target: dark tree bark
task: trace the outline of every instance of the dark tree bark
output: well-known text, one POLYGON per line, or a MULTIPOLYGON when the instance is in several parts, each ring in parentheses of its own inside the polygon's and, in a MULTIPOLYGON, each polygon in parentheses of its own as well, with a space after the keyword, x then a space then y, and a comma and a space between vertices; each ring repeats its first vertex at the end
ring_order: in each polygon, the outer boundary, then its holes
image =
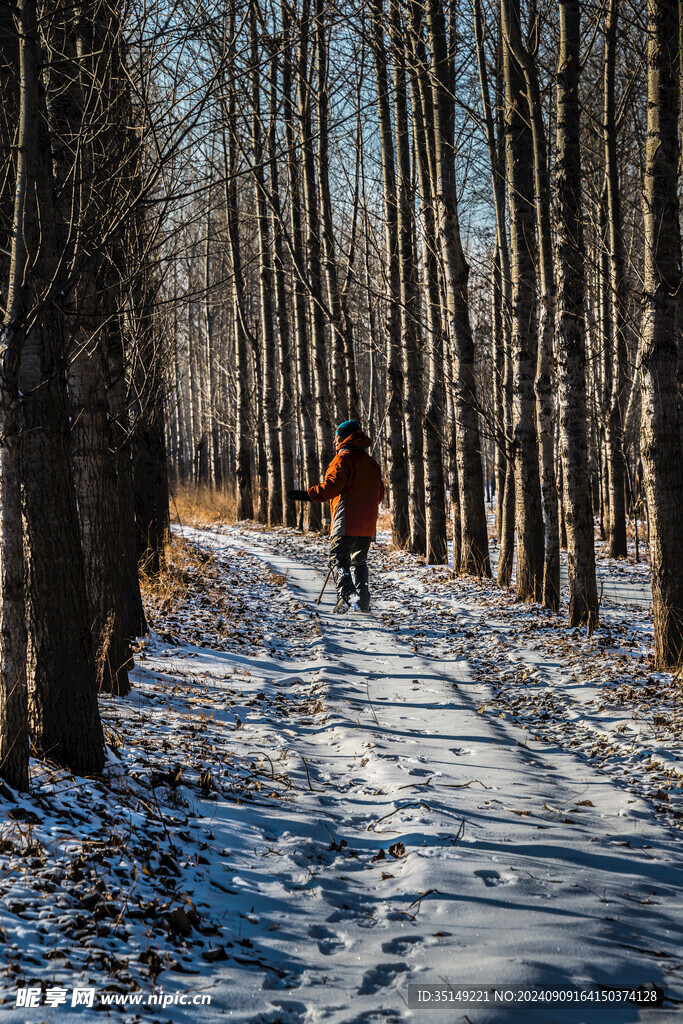
MULTIPOLYGON (((511 278, 506 222, 504 132, 500 124, 497 132, 489 85, 489 78, 485 48, 485 29, 479 0, 473 0, 473 14, 478 68, 496 223, 496 239, 492 278, 492 356, 494 368, 494 408, 496 419, 495 429, 496 531, 499 546, 499 574, 503 565, 503 578, 498 581, 508 586, 511 577, 513 550, 503 549, 503 534, 507 544, 514 545, 514 486, 510 485, 507 495, 508 503, 504 501, 506 475, 514 472, 510 441, 511 433, 511 403, 512 381, 506 377, 506 366, 512 367, 509 357, 511 314, 510 290, 511 278)), ((504 95, 502 64, 503 41, 499 25, 496 53, 497 94, 504 95)), ((496 103, 499 123, 503 119, 504 103, 496 103)))
POLYGON ((461 524, 460 493, 458 474, 458 446, 455 413, 454 390, 452 384, 454 377, 452 348, 449 339, 445 339, 444 350, 445 379, 446 441, 447 471, 448 487, 450 498, 453 538, 452 567, 454 574, 458 574, 460 565, 462 534, 461 524))
MULTIPOLYGON (((318 480, 318 465, 313 418, 313 402, 306 321, 306 297, 303 283, 299 274, 295 272, 292 284, 297 385, 299 409, 300 437, 303 459, 304 479, 299 482, 300 487, 311 487, 318 480)), ((283 0, 281 8, 283 28, 283 92, 288 181, 289 186, 290 232, 294 258, 300 268, 304 266, 301 208, 300 161, 295 139, 294 118, 294 105, 292 93, 292 60, 291 21, 287 2, 283 0)), ((322 509, 319 503, 310 502, 305 504, 303 511, 304 523, 308 530, 320 530, 322 523, 322 509)))
POLYGON ((322 259, 327 291, 327 305, 332 315, 330 326, 332 341, 332 396, 335 419, 337 423, 349 418, 352 402, 357 403, 357 396, 351 394, 351 381, 355 391, 355 367, 353 355, 353 331, 340 285, 336 246, 333 223, 332 201, 329 182, 329 117, 327 33, 322 0, 316 0, 315 34, 318 132, 317 165, 320 190, 320 202, 322 237, 322 259))
MULTIPOLYGON (((0 629, 0 774, 13 788, 28 790, 28 750, 26 672, 26 638, 23 569, 20 473, 20 435, 18 373, 25 334, 24 325, 31 299, 26 271, 30 254, 27 250, 27 237, 36 232, 36 216, 31 202, 36 178, 40 112, 39 97, 39 51, 35 0, 20 0, 14 18, 16 31, 19 36, 19 114, 16 180, 12 212, 11 246, 5 316, 0 331, 0 429, 4 442, 0 448, 0 629)), ((0 47, 5 48, 5 40, 0 37, 0 47)))
POLYGON ((394 132, 397 175, 397 223, 400 302, 401 354, 403 390, 403 422, 406 440, 408 476, 408 499, 410 530, 410 550, 425 555, 426 543, 425 493, 423 453, 423 403, 420 385, 421 370, 418 358, 418 316, 414 219, 413 191, 411 170, 410 131, 408 121, 406 75, 404 55, 405 42, 399 0, 389 0, 389 30, 393 70, 394 132))
MULTIPOLYGON (((533 148, 533 172, 535 196, 540 311, 534 387, 536 402, 536 419, 539 469, 544 533, 544 558, 541 600, 544 606, 558 611, 560 596, 560 569, 554 436, 555 432, 555 400, 552 368, 556 305, 556 297, 553 261, 547 141, 536 57, 523 42, 519 18, 511 12, 512 16, 505 19, 508 44, 524 78, 533 148)), ((537 35, 539 30, 537 21, 532 30, 537 35)))
POLYGON ((388 292, 386 302, 387 388, 387 446, 388 478, 393 545, 405 549, 410 542, 407 469, 402 426, 402 375, 400 363, 400 280, 398 226, 398 199, 394 148, 391 120, 384 34, 384 14, 382 0, 372 0, 372 39, 381 144, 382 174, 385 220, 385 252, 388 282, 388 292))
POLYGON ((581 175, 579 101, 580 49, 580 9, 578 0, 559 0, 560 20, 560 47, 557 74, 557 125, 556 148, 558 327, 558 372, 560 407, 560 445, 563 468, 564 506, 567 537, 569 587, 569 618, 572 625, 587 623, 590 630, 597 622, 598 611, 592 514, 587 446, 586 363, 584 308, 584 252, 581 217, 581 175))
POLYGON ((134 381, 133 480, 134 484, 136 529, 139 561, 149 574, 157 575, 161 570, 170 538, 170 517, 168 475, 164 428, 165 417, 164 412, 165 385, 159 353, 163 351, 163 342, 159 335, 159 322, 154 318, 155 290, 158 286, 142 267, 139 275, 137 299, 135 303, 137 314, 134 330, 138 355, 136 366, 138 379, 134 381))
MULTIPOLYGON (((232 279, 232 307, 234 338, 234 353, 236 385, 236 432, 237 516, 239 520, 252 518, 254 513, 249 416, 249 370, 248 331, 245 319, 243 274, 237 198, 237 146, 233 135, 236 124, 236 106, 235 87, 231 70, 226 86, 226 94, 223 98, 226 123, 223 136, 225 175, 225 200, 232 279)), ((231 0, 228 10, 229 66, 233 66, 235 45, 235 2, 231 0)))
POLYGON ((627 557, 625 505, 623 441, 622 419, 627 391, 626 368, 626 265, 623 238, 617 145, 617 128, 615 108, 615 83, 617 35, 619 16, 619 0, 609 0, 605 28, 604 105, 604 133, 610 268, 610 334, 608 339, 611 362, 611 386, 609 394, 609 414, 607 422, 607 440, 609 456, 609 553, 612 558, 627 557))
POLYGON ((544 540, 539 469, 534 382, 538 351, 536 308, 536 253, 533 164, 528 155, 534 151, 530 112, 523 75, 514 56, 514 40, 520 38, 519 5, 515 0, 502 0, 502 22, 505 27, 504 67, 506 92, 505 115, 506 155, 510 233, 512 295, 513 421, 513 445, 515 465, 516 521, 517 539, 516 594, 518 600, 541 601, 543 587, 544 540))
POLYGON ((90 621, 93 632, 99 688, 118 695, 129 693, 128 669, 132 666, 130 643, 128 607, 123 590, 117 550, 113 542, 118 526, 117 480, 114 459, 108 445, 108 407, 105 387, 106 367, 99 336, 88 340, 81 335, 79 339, 80 350, 69 366, 68 377, 71 423, 71 447, 84 557, 90 621))
MULTIPOLYGON (((275 303, 277 326, 277 354, 280 384, 278 414, 280 453, 281 464, 280 468, 283 496, 295 486, 295 412, 292 373, 294 362, 287 297, 285 262, 282 233, 282 205, 280 193, 277 156, 278 74, 277 47, 272 44, 270 58, 269 101, 269 114, 267 138, 268 176, 270 197, 271 229, 273 240, 273 270, 275 286, 275 303)), ((286 526, 295 528, 297 521, 297 509, 294 503, 283 500, 283 521, 286 526)))
MULTIPOLYGON (((104 763, 104 740, 98 707, 94 653, 86 593, 85 572, 71 462, 68 401, 64 365, 63 313, 56 303, 47 307, 26 335, 19 374, 23 418, 21 456, 24 538, 26 621, 28 629, 27 668, 29 728, 36 753, 76 772, 99 771, 104 763)), ((35 300, 49 288, 59 260, 50 143, 45 119, 41 117, 30 226, 25 223, 25 238, 32 258, 32 291, 35 300)))
POLYGON ((262 120, 260 105, 261 81, 256 0, 251 0, 250 8, 251 83, 253 172, 255 176, 259 266, 259 292, 261 321, 262 377, 261 386, 264 438, 266 448, 267 498, 266 520, 271 526, 282 523, 283 501, 280 456, 280 439, 277 423, 277 394, 275 370, 275 321, 273 303, 273 272, 270 227, 263 161, 262 120))
POLYGON ((128 409, 128 394, 124 348, 120 317, 112 311, 103 341, 107 357, 107 395, 109 412, 110 444, 114 457, 117 485, 117 498, 119 513, 119 527, 117 532, 122 583, 128 610, 128 636, 134 637, 146 634, 148 629, 141 596, 138 568, 138 553, 135 531, 131 528, 135 522, 135 502, 130 419, 128 409))
POLYGON ((427 0, 427 24, 431 63, 431 87, 436 147, 434 193, 436 202, 440 250, 446 297, 445 316, 455 356, 454 404, 458 447, 458 477, 460 492, 461 544, 459 572, 490 576, 478 416, 477 392, 474 369, 474 347, 470 322, 467 288, 469 271, 462 247, 458 215, 453 138, 454 93, 442 0, 427 0))
POLYGON ((649 0, 647 30, 648 106, 646 160, 643 201, 645 224, 645 264, 640 368, 642 412, 641 429, 641 453, 648 514, 655 636, 655 663, 660 670, 683 664, 683 480, 677 383, 678 360, 677 317, 677 297, 681 279, 677 234, 679 211, 678 186, 679 139, 678 135, 679 15, 678 0, 649 0))
MULTIPOLYGON (((317 441, 319 474, 321 480, 333 453, 333 411, 328 379, 321 260, 321 225, 313 137, 312 105, 313 99, 309 78, 309 46, 311 31, 310 0, 303 0, 299 29, 299 42, 296 63, 298 112, 301 136, 302 176, 304 203, 304 226, 307 282, 308 286, 311 353, 313 357, 313 385, 315 404, 315 420, 314 427, 317 441)), ((323 515, 328 515, 328 506, 324 505, 323 515)))
POLYGON ((439 285, 438 248, 432 191, 433 166, 435 150, 431 97, 427 85, 427 66, 419 5, 413 1, 410 6, 410 24, 408 31, 414 142, 420 192, 420 212, 422 223, 422 258, 426 319, 428 388, 423 423, 426 536, 426 561, 430 564, 448 564, 446 526, 445 489, 442 440, 444 428, 444 338, 439 285))

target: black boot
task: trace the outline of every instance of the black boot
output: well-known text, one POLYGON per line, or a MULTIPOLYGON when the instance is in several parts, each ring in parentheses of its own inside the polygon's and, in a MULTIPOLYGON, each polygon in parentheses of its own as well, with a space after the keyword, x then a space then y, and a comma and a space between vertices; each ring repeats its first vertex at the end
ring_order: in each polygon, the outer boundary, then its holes
POLYGON ((354 587, 349 568, 339 566, 335 566, 333 572, 335 582, 337 590, 338 598, 337 604, 333 610, 336 613, 343 613, 348 610, 351 598, 354 593, 354 587))
POLYGON ((368 583, 369 576, 367 563, 362 564, 352 567, 352 575, 356 593, 359 599, 359 610, 363 612, 370 612, 370 595, 368 583))

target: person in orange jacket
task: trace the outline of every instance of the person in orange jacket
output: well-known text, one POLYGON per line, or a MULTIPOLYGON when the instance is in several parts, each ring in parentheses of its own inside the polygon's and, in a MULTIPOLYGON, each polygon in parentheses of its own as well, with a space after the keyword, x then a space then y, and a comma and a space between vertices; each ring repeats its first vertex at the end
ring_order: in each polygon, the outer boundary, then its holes
POLYGON ((336 428, 337 452, 327 468, 323 482, 304 490, 292 490, 287 493, 288 500, 300 501, 331 502, 330 561, 337 589, 338 599, 334 612, 346 612, 354 595, 358 597, 358 610, 368 612, 370 608, 369 576, 367 562, 369 547, 375 536, 379 506, 384 496, 384 486, 379 465, 367 452, 372 440, 362 431, 358 420, 346 420, 336 428))

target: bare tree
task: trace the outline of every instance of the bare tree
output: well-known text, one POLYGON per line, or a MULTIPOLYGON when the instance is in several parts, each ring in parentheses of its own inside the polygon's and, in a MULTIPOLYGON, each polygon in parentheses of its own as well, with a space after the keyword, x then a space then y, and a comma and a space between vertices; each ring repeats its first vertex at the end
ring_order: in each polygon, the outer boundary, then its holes
POLYGON ((645 263, 640 371, 642 412, 641 443, 644 484, 647 498, 655 632, 655 664, 661 668, 679 666, 683 658, 683 488, 677 387, 678 351, 676 325, 678 292, 681 276, 677 236, 679 139, 678 135, 679 9, 677 0, 649 0, 647 30, 648 106, 646 161, 643 197, 645 224, 645 263))
POLYGON ((569 620, 572 625, 581 623, 596 624, 598 612, 592 513, 588 471, 584 302, 585 297, 584 256, 581 214, 581 160, 579 124, 580 28, 580 9, 578 0, 559 0, 560 40, 557 71, 556 188, 557 207, 558 371, 560 414, 560 448, 563 468, 564 504, 568 546, 569 620))
POLYGON ((387 433, 388 475, 393 541, 397 547, 406 548, 410 541, 410 524, 408 508, 407 466, 404 454, 402 404, 402 373, 400 363, 400 268, 398 214, 398 197, 395 155, 390 110, 386 52, 384 37, 384 13, 382 0, 372 0, 372 41, 380 133, 385 227, 385 255, 387 267, 388 291, 386 302, 387 390, 387 433))
POLYGON ((512 293, 513 425, 515 472, 517 547, 516 593, 519 600, 540 601, 542 594, 544 552, 534 382, 538 351, 536 305, 536 248, 533 191, 533 165, 527 158, 534 145, 531 125, 530 106, 523 75, 515 55, 515 43, 520 39, 519 4, 514 0, 501 0, 501 20, 505 27, 506 45, 504 52, 506 158, 510 220, 510 262, 512 293))
POLYGON ((605 25, 604 109, 605 179, 610 266, 609 317, 609 336, 604 340, 608 345, 610 364, 609 414, 607 421, 607 442, 609 457, 609 549, 611 558, 625 557, 627 553, 625 512, 623 439, 622 420, 627 389, 626 370, 626 320, 625 297, 626 273, 623 238, 617 145, 618 128, 615 95, 616 52, 619 15, 619 0, 609 0, 605 25))
POLYGON ((453 140, 454 85, 443 4, 440 0, 428 0, 426 8, 427 34, 430 56, 430 73, 436 149, 433 191, 436 201, 439 243, 445 289, 445 316, 455 356, 454 409, 456 420, 461 533, 459 572, 485 576, 490 575, 477 405, 477 391, 474 370, 474 348, 471 329, 467 289, 468 269, 461 243, 458 213, 453 140))

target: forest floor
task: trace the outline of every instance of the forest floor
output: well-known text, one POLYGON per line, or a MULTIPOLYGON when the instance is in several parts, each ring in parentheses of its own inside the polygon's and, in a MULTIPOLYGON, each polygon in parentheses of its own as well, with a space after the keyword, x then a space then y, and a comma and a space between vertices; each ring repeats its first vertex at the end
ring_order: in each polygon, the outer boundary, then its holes
POLYGON ((94 1008, 125 1022, 230 1020, 252 1024, 539 1021, 544 1024, 679 1019, 683 1002, 683 731, 682 679, 653 671, 647 565, 599 560, 602 623, 593 636, 487 582, 453 579, 449 571, 390 550, 386 536, 371 550, 373 613, 333 616, 332 589, 316 604, 326 569, 326 541, 295 532, 241 524, 178 530, 168 573, 147 595, 152 634, 139 648, 127 699, 100 698, 110 756, 103 778, 81 779, 34 762, 31 794, 0 796, 7 816, 0 838, 0 958, 3 974, 2 1020, 71 1022, 94 1008), (409 1006, 415 985, 436 985, 454 1000, 434 1014, 409 1006), (514 993, 535 988, 534 1004, 495 1004, 491 986, 514 993), (456 986, 486 988, 489 1002, 462 1003, 456 986), (538 1001, 543 989, 572 995, 573 1002, 538 1001), (640 987, 639 1002, 619 1000, 621 986, 640 987), (667 992, 663 1007, 648 1007, 654 987, 667 992))

